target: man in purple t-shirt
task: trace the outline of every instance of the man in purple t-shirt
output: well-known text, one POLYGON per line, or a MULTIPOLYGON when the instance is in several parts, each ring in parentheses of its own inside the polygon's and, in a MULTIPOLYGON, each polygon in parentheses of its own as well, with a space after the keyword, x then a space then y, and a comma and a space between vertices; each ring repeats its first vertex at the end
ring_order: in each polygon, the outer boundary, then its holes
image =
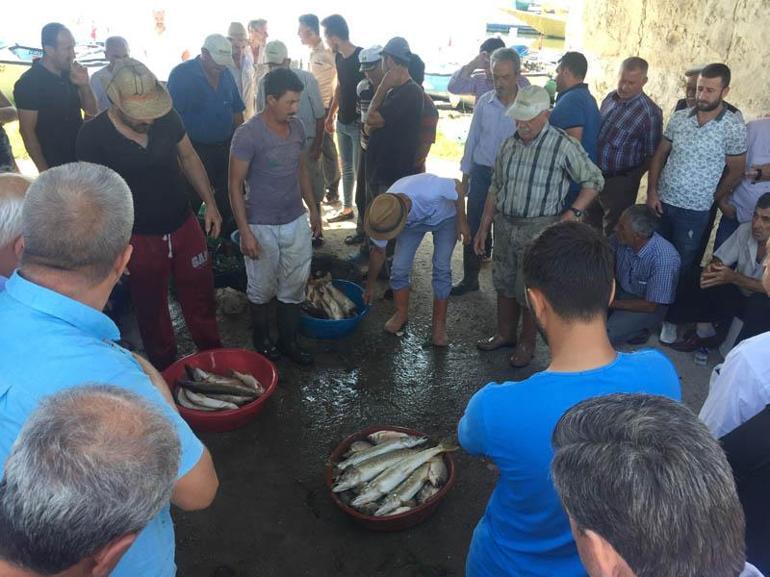
POLYGON ((305 135, 302 123, 296 118, 303 84, 294 72, 284 67, 269 72, 264 78, 265 109, 235 131, 231 146, 229 175, 229 197, 240 237, 240 247, 244 256, 248 281, 247 294, 251 306, 254 346, 257 351, 273 360, 285 355, 298 364, 307 365, 313 362, 311 354, 300 347, 297 341, 297 328, 312 256, 311 231, 320 236, 322 226, 308 174, 302 157, 305 135), (268 306, 273 297, 278 299, 278 347, 269 339, 268 306), (309 212, 310 228, 305 213, 304 201, 309 212), (244 202, 244 183, 249 191, 244 202))

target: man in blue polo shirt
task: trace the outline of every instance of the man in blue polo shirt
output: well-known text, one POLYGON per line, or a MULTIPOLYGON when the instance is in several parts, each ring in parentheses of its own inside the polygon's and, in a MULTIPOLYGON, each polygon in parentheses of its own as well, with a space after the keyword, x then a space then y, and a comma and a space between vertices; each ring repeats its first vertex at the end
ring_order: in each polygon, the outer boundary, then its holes
MULTIPOLYGON (((218 33, 206 37, 199 56, 175 67, 169 75, 168 89, 172 97, 174 107, 181 117, 189 137, 204 166, 215 191, 215 198, 223 219, 222 234, 226 238, 235 228, 228 198, 228 165, 230 142, 235 129, 244 122, 243 112, 245 108, 236 83, 228 68, 232 63, 232 47, 228 39, 218 33)), ((190 198, 195 212, 199 209, 202 200, 193 193, 190 198)))
MULTIPOLYGON (((115 344, 121 335, 112 321, 101 312, 114 285, 123 273, 133 251, 129 243, 133 221, 132 197, 127 184, 107 167, 86 163, 71 163, 44 171, 28 189, 22 213, 22 231, 25 248, 18 271, 10 278, 0 296, 0 428, 0 469, 25 422, 44 397, 83 383, 105 383, 130 390, 161 408, 174 425, 181 444, 180 466, 171 501, 185 511, 206 508, 213 500, 218 484, 210 454, 178 414, 165 382, 152 366, 115 344)), ((117 566, 112 577, 174 577, 174 529, 167 504, 140 534, 117 566)))
POLYGON ((529 247, 524 256, 523 272, 530 309, 550 348, 552 359, 546 370, 520 382, 489 383, 472 397, 458 426, 458 440, 468 452, 490 458, 500 470, 500 476, 483 517, 475 529, 466 564, 466 577, 541 577, 545 576, 584 577, 586 573, 571 534, 570 525, 550 478, 551 438, 555 425, 567 409, 584 399, 616 392, 644 392, 680 399, 679 380, 671 363, 660 352, 648 350, 630 354, 615 352, 607 338, 605 318, 607 306, 613 295, 613 254, 608 241, 590 226, 576 222, 562 222, 545 229, 529 247))

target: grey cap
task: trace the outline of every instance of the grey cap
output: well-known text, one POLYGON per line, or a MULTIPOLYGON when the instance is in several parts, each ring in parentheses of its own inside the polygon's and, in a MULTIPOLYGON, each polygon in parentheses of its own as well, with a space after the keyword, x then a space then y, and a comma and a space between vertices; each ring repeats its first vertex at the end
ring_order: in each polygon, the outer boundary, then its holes
POLYGON ((386 44, 382 51, 382 55, 387 55, 408 63, 411 57, 411 51, 408 42, 402 37, 392 37, 386 44))
POLYGON ((550 109, 550 97, 547 91, 539 86, 531 85, 519 89, 517 96, 514 102, 505 113, 511 118, 515 120, 528 121, 534 118, 542 112, 550 109))

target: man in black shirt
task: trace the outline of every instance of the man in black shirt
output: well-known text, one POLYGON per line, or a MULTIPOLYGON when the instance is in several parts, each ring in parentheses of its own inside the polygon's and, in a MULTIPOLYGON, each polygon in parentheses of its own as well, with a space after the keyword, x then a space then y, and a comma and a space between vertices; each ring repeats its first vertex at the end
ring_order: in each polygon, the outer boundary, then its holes
POLYGON ((87 115, 94 116, 97 112, 96 102, 90 86, 87 69, 75 62, 75 41, 70 31, 60 23, 49 23, 43 27, 41 36, 44 53, 42 59, 36 61, 17 81, 14 88, 14 97, 18 112, 21 134, 26 148, 40 173, 51 167, 75 161, 75 143, 82 121, 81 108, 87 115))
POLYGON ((213 275, 205 238, 189 204, 185 176, 206 205, 205 226, 207 234, 218 236, 222 221, 207 174, 186 133, 179 114, 173 109, 168 92, 142 63, 130 58, 118 63, 106 92, 113 105, 81 128, 77 141, 77 159, 97 163, 113 169, 125 179, 132 192, 135 216, 132 238, 133 253, 128 266, 128 283, 145 349, 153 365, 162 371, 176 359, 176 345, 168 305, 168 278, 173 274, 177 298, 196 346, 201 350, 221 347, 215 313, 213 275))

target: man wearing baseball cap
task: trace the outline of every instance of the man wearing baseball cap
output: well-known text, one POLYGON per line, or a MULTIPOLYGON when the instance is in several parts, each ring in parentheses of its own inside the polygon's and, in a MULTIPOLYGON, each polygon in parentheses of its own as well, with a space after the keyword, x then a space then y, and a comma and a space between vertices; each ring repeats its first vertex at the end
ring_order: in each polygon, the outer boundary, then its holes
POLYGON ((112 106, 81 128, 76 145, 77 160, 101 164, 115 170, 129 185, 133 197, 135 217, 131 241, 133 253, 128 266, 130 274, 127 278, 145 350, 154 366, 162 371, 176 359, 176 344, 168 304, 168 282, 173 273, 177 298, 196 346, 201 350, 221 347, 216 318, 212 269, 205 238, 191 209, 187 191, 189 182, 206 205, 205 220, 206 233, 218 236, 222 221, 206 171, 190 141, 178 113, 173 109, 170 95, 143 63, 133 59, 124 59, 116 64, 111 82, 105 87, 112 106))
MULTIPOLYGON (((173 106, 181 118, 191 141, 206 170, 215 192, 217 203, 223 214, 223 235, 227 236, 235 227, 227 195, 227 174, 230 142, 235 128, 242 124, 245 107, 233 76, 227 70, 233 63, 231 42, 222 34, 213 34, 206 37, 199 56, 176 66, 169 75, 168 88, 173 100, 173 106)), ((193 210, 197 211, 201 204, 197 198, 191 198, 193 210)))
POLYGON ((550 97, 543 87, 529 86, 519 89, 515 102, 506 112, 517 124, 516 133, 504 141, 497 156, 493 175, 479 229, 474 239, 474 249, 479 256, 484 253, 486 239, 493 221, 495 225, 495 238, 493 280, 497 295, 498 316, 496 334, 477 343, 480 350, 495 350, 502 347, 515 347, 509 363, 518 368, 528 365, 534 354, 537 328, 525 300, 521 268, 524 248, 547 227, 558 220, 578 220, 604 185, 602 173, 590 160, 578 141, 548 123, 550 97), (564 206, 571 180, 581 185, 580 194, 571 206, 564 206), (517 339, 517 327, 520 316, 522 320, 521 337, 517 339))

